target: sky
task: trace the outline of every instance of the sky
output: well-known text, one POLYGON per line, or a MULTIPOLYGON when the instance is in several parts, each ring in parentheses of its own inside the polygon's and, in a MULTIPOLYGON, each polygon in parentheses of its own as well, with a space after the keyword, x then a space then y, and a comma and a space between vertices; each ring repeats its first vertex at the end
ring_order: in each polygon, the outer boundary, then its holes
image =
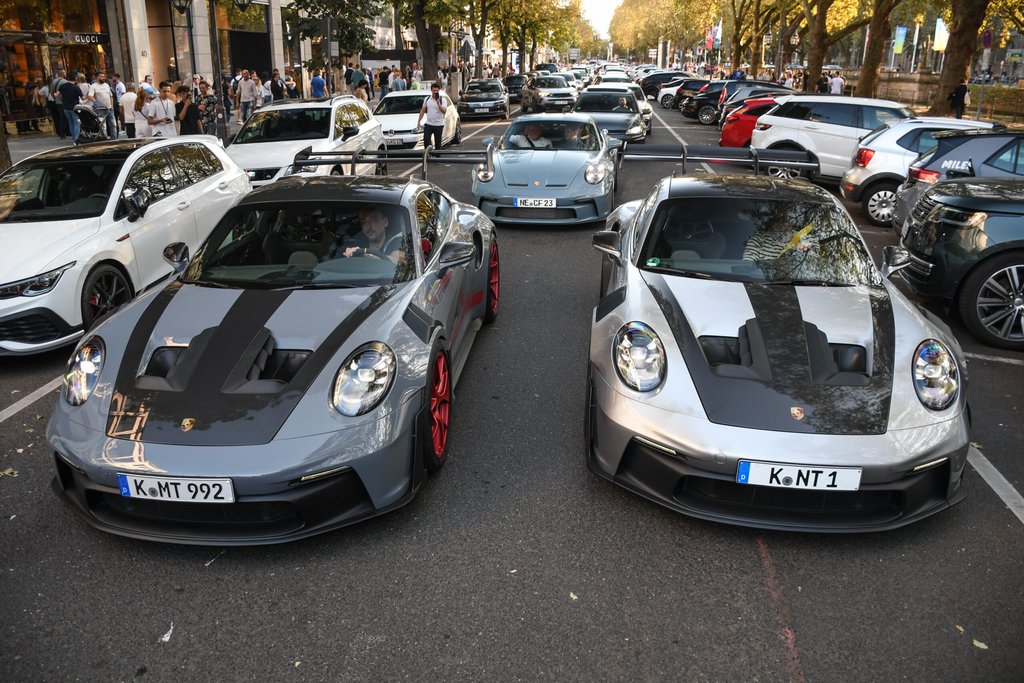
POLYGON ((608 30, 610 22, 616 8, 620 5, 622 0, 583 0, 582 5, 584 15, 591 23, 604 37, 608 37, 608 30))

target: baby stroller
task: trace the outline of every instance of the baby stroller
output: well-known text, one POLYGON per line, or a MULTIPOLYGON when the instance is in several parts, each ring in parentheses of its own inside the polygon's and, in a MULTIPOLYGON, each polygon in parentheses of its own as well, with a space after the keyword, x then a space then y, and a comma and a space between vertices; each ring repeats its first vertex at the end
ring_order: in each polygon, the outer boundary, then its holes
POLYGON ((77 144, 107 140, 105 121, 107 110, 99 107, 94 108, 88 105, 80 104, 73 107, 80 124, 80 132, 76 140, 77 144))

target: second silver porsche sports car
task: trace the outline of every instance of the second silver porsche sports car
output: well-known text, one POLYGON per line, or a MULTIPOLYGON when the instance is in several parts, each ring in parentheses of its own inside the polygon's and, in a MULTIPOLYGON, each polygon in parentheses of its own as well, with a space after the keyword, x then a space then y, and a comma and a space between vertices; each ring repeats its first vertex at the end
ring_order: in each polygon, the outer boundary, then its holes
POLYGON ((47 433, 56 468, 53 488, 68 505, 98 529, 126 536, 179 543, 230 544, 273 543, 308 536, 395 509, 410 500, 427 473, 439 470, 447 458, 453 389, 479 327, 497 315, 499 290, 498 246, 493 224, 472 207, 455 202, 439 188, 423 181, 381 177, 293 177, 251 192, 224 216, 189 265, 180 245, 169 245, 166 254, 184 270, 175 282, 133 302, 95 328, 73 353, 47 433))
MULTIPOLYGON (((840 532, 890 529, 918 520, 960 501, 969 439, 965 361, 950 329, 907 300, 875 267, 863 241, 845 209, 826 191, 801 181, 704 175, 663 179, 646 199, 618 207, 593 242, 605 254, 600 301, 594 312, 590 353, 587 423, 588 464, 592 471, 658 503, 694 517, 765 528, 840 532)), ((885 274, 898 264, 889 252, 885 274)))
POLYGON ((560 223, 582 223, 603 220, 612 210, 622 143, 599 128, 590 116, 577 114, 549 115, 518 116, 499 141, 494 156, 493 168, 482 166, 472 171, 472 190, 478 207, 495 222, 527 224, 560 223))

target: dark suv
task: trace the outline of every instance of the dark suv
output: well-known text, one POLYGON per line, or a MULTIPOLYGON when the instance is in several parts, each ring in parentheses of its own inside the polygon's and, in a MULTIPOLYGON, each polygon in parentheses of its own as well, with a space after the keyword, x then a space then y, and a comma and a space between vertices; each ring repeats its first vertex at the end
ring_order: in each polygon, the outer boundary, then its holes
POLYGON ((527 81, 527 76, 520 74, 513 74, 505 77, 503 81, 505 88, 508 93, 510 102, 520 102, 521 98, 521 91, 527 81))
POLYGON ((1024 178, 1024 134, 1000 130, 977 129, 939 132, 933 135, 936 146, 920 155, 909 167, 906 180, 897 192, 892 221, 897 232, 902 232, 916 203, 930 185, 942 180, 965 177, 1009 177, 1024 178))
MULTIPOLYGON (((957 308, 966 327, 983 343, 1007 349, 1024 350, 1024 178, 970 178, 943 182, 931 186, 914 206, 902 244, 908 253, 909 261, 900 273, 915 293, 952 302, 957 308)), ((1018 169, 1024 176, 1024 156, 1017 156, 1018 169)))
POLYGON ((721 93, 729 81, 723 80, 715 80, 708 83, 695 95, 683 99, 679 106, 681 113, 688 118, 695 118, 705 125, 712 125, 717 121, 718 113, 718 103, 720 99, 721 93))
POLYGON ((672 80, 690 76, 687 72, 675 70, 661 71, 653 73, 641 79, 639 83, 646 97, 657 97, 659 91, 662 86, 672 80))

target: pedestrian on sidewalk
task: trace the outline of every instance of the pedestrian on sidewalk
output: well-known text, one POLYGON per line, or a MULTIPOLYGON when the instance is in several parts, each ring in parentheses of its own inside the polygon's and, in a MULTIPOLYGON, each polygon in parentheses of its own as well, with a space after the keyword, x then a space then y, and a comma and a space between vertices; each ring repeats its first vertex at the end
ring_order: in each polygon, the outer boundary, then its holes
POLYGON ((55 133, 60 140, 64 140, 68 134, 67 121, 63 113, 58 93, 60 85, 66 81, 66 72, 62 69, 58 69, 54 76, 49 82, 49 88, 47 96, 47 106, 53 122, 55 133))
POLYGON ((197 106, 201 113, 200 117, 204 133, 210 135, 217 135, 217 109, 218 99, 209 83, 204 80, 200 81, 200 97, 196 102, 197 106))
POLYGON ((72 141, 76 144, 80 131, 80 123, 73 109, 81 102, 81 91, 77 83, 69 80, 63 80, 58 90, 58 97, 62 109, 62 113, 65 118, 68 134, 72 141))
POLYGON ((136 134, 135 123, 135 105, 138 97, 135 91, 135 84, 130 82, 125 87, 126 92, 119 98, 118 106, 121 110, 121 117, 124 123, 125 133, 128 138, 134 138, 136 134))
POLYGON ((149 124, 146 116, 143 112, 144 106, 157 97, 155 91, 147 84, 144 83, 139 86, 137 93, 137 98, 134 105, 135 125, 135 136, 139 138, 147 138, 152 137, 153 133, 152 128, 149 124))
POLYGON ((962 119, 966 104, 966 100, 969 90, 966 83, 966 79, 962 78, 959 83, 947 97, 950 103, 953 113, 957 119, 962 119))
POLYGON ((143 109, 155 137, 176 137, 178 133, 174 123, 176 114, 176 104, 173 93, 173 84, 167 80, 160 82, 160 97, 147 103, 143 109))
POLYGON ((175 106, 175 115, 180 127, 180 135, 199 135, 203 133, 203 127, 201 121, 201 112, 192 98, 192 94, 190 86, 186 85, 180 85, 177 90, 178 101, 175 106))
POLYGON ((257 98, 259 86, 257 85, 257 81, 251 78, 248 69, 241 72, 242 78, 238 83, 236 89, 236 104, 240 113, 240 123, 244 123, 252 115, 257 98))
POLYGON ((123 109, 120 105, 120 98, 126 94, 127 90, 125 84, 122 80, 120 74, 114 73, 110 82, 114 97, 115 121, 120 128, 124 129, 123 109))
POLYGON ((89 87, 88 99, 99 117, 105 122, 107 138, 112 140, 117 138, 118 130, 113 91, 106 79, 106 73, 98 72, 96 76, 96 81, 89 87))
POLYGON ((321 77, 319 69, 314 69, 312 73, 312 77, 310 82, 312 98, 317 99, 325 97, 326 81, 321 77))

